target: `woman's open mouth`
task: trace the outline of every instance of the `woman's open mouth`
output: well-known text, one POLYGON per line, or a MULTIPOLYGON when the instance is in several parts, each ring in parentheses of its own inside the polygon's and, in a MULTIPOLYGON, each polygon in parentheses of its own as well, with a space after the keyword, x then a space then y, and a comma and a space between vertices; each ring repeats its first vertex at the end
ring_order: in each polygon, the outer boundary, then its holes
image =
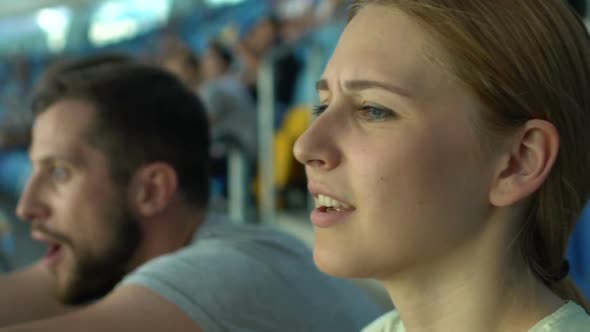
POLYGON ((319 194, 320 195, 314 196, 315 208, 312 212, 310 218, 313 224, 318 227, 325 228, 333 226, 342 222, 351 214, 355 211, 355 208, 348 204, 339 201, 325 195, 319 194))

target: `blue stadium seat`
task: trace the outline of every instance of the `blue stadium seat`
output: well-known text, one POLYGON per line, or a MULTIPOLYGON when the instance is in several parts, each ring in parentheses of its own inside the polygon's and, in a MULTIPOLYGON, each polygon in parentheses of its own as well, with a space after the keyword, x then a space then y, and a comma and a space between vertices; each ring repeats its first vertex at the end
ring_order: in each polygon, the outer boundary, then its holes
POLYGON ((590 204, 588 204, 582 213, 580 218, 572 233, 570 240, 568 251, 568 258, 571 268, 571 276, 575 281, 587 298, 590 298, 590 204))

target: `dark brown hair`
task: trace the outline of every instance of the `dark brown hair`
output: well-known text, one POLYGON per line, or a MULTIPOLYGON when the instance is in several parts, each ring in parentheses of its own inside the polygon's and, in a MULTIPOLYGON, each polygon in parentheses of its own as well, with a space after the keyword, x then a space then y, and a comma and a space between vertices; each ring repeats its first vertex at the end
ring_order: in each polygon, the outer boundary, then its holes
POLYGON ((47 71, 38 84, 32 99, 32 111, 36 115, 46 110, 55 103, 67 99, 79 99, 89 102, 97 108, 96 116, 87 134, 88 142, 105 153, 109 159, 113 179, 122 185, 126 184, 138 168, 147 163, 157 161, 165 162, 171 165, 177 173, 180 191, 193 206, 203 207, 207 205, 209 193, 209 135, 208 122, 204 107, 196 95, 190 91, 176 78, 162 69, 139 62, 129 57, 118 55, 101 55, 92 57, 67 61, 55 65, 47 71))

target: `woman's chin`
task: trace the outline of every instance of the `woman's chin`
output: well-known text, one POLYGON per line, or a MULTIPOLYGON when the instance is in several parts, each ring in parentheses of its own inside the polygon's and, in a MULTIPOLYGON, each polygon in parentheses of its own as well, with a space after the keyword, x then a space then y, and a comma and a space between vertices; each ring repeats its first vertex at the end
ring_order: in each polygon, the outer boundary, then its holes
POLYGON ((321 272, 335 277, 346 278, 370 278, 371 276, 366 267, 363 263, 353 259, 349 256, 329 251, 323 251, 317 248, 313 252, 314 263, 321 272))

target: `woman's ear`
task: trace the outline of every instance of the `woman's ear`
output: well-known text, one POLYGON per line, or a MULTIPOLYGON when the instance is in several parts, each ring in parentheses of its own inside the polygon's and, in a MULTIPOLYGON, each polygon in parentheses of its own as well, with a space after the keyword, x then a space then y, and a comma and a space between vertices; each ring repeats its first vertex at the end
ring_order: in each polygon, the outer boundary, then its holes
POLYGON ((540 188, 551 170, 559 152, 559 135, 554 125, 547 121, 538 119, 534 119, 527 122, 513 141, 502 163, 497 171, 490 193, 490 202, 495 206, 508 206, 516 203, 528 197, 540 188))
POLYGON ((177 174, 173 167, 169 164, 164 162, 154 162, 139 168, 133 176, 129 188, 130 200, 133 210, 141 217, 150 217, 161 212, 168 207, 178 189, 178 183, 177 174))

